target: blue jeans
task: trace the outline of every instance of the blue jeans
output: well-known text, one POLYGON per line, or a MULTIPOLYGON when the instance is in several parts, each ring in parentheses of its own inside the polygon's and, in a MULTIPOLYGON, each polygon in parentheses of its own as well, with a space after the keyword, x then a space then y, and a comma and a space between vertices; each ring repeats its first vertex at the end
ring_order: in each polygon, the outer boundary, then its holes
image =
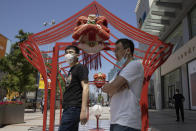
POLYGON ((78 128, 80 120, 80 116, 81 108, 75 107, 70 107, 68 108, 63 110, 63 113, 60 126, 58 131, 78 131, 78 128))
POLYGON ((129 127, 123 126, 116 124, 111 124, 110 127, 110 131, 140 131, 140 130, 129 127))

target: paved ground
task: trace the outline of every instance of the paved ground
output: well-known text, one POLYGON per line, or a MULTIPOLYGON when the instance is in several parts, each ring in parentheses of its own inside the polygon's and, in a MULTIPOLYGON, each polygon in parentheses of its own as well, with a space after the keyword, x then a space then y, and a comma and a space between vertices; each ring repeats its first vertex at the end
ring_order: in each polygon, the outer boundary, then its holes
MULTIPOLYGON (((185 113, 185 122, 183 123, 182 121, 178 122, 174 121, 176 120, 175 111, 173 110, 159 110, 161 111, 155 110, 150 110, 149 112, 149 116, 150 128, 153 128, 153 131, 195 131, 196 129, 196 111, 192 111, 186 110, 185 113)), ((0 131, 41 131, 42 127, 42 115, 40 111, 36 111, 38 112, 31 112, 25 113, 25 123, 9 125, 0 128, 0 131)), ((109 113, 109 109, 108 107, 104 107, 103 112, 103 114, 100 119, 100 127, 105 129, 105 131, 109 131, 109 120, 110 116, 109 113)), ((93 114, 90 114, 90 119, 88 123, 84 126, 81 126, 80 124, 80 131, 88 131, 88 130, 96 127, 96 122, 95 118, 93 114)), ((56 113, 55 127, 55 131, 59 130, 58 129, 59 121, 59 110, 57 110, 56 113)), ((91 108, 90 111, 91 113, 91 108)))
POLYGON ((151 127, 158 129, 158 131, 196 131, 196 111, 185 110, 185 120, 184 122, 180 121, 181 122, 176 122, 176 117, 175 110, 159 110, 161 111, 155 110, 150 110, 149 115, 149 122, 151 127))
MULTIPOLYGON (((24 120, 26 122, 19 124, 17 124, 7 125, 1 128, 0 127, 0 131, 40 131, 42 130, 43 120, 42 113, 40 111, 34 112, 27 111, 29 112, 27 113, 25 113, 24 120)), ((109 109, 108 107, 104 107, 103 109, 103 113, 101 117, 100 118, 100 127, 104 128, 105 130, 106 131, 110 130, 109 129, 109 117, 110 119, 109 109)), ((86 130, 96 128, 96 120, 93 114, 91 113, 89 118, 89 122, 85 125, 80 125, 80 127, 79 131, 88 131, 86 130)), ((55 122, 55 131, 58 131, 59 121, 59 110, 56 111, 55 122)), ((90 107, 90 112, 92 112, 92 110, 90 107)), ((49 119, 48 118, 47 123, 49 123, 49 119)), ((49 117, 49 113, 48 111, 48 115, 49 117)))

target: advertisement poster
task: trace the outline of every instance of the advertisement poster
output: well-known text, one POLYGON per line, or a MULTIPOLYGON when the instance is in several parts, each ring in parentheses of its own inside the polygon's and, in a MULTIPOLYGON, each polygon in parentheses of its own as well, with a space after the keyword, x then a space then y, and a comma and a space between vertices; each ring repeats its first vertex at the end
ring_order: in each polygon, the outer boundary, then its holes
MULTIPOLYGON (((42 75, 40 73, 39 85, 39 89, 44 89, 45 87, 44 81, 42 75)), ((49 88, 47 89, 50 89, 50 85, 51 81, 52 80, 48 79, 49 88)))

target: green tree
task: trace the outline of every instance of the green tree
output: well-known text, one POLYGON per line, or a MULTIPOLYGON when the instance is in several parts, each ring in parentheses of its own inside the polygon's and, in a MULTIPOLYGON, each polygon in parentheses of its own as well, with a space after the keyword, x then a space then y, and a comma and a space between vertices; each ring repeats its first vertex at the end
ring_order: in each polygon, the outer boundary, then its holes
POLYGON ((61 85, 62 93, 66 92, 65 91, 65 85, 66 85, 63 79, 65 78, 65 77, 64 73, 63 76, 64 78, 61 77, 59 73, 58 73, 57 77, 59 81, 59 83, 57 81, 57 96, 60 96, 60 87, 61 85), (58 84, 60 83, 60 85, 58 84))
POLYGON ((98 98, 97 99, 98 103, 102 104, 104 99, 102 95, 103 94, 98 94, 98 98))
POLYGON ((11 53, 0 59, 0 70, 4 72, 4 76, 3 77, 0 81, 0 87, 5 89, 10 92, 18 92, 21 96, 23 95, 24 97, 26 92, 35 90, 37 86, 36 85, 37 70, 30 64, 22 54, 22 53, 19 47, 19 43, 27 39, 29 37, 27 36, 33 33, 26 33, 22 31, 24 30, 20 30, 18 35, 15 36, 20 40, 11 46, 11 53))

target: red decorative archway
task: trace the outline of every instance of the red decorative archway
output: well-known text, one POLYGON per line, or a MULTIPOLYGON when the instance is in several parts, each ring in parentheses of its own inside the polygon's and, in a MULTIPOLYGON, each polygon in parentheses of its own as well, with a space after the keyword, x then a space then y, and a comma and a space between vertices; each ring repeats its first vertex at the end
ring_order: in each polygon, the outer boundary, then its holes
MULTIPOLYGON (((144 68, 145 78, 143 82, 143 86, 141 98, 140 102, 142 114, 142 131, 147 131, 148 125, 149 124, 148 119, 148 87, 150 79, 153 73, 159 66, 165 62, 170 55, 172 51, 173 45, 164 43, 156 36, 154 36, 138 29, 130 25, 124 21, 117 17, 106 9, 101 5, 95 1, 93 2, 77 13, 60 23, 50 28, 36 34, 29 36, 27 40, 20 44, 21 51, 26 59, 35 67, 36 67, 43 77, 45 85, 45 104, 48 97, 48 83, 47 79, 49 78, 51 79, 50 114, 50 121, 49 130, 54 131, 55 110, 55 103, 56 85, 58 81, 58 85, 61 86, 56 74, 59 74, 63 78, 63 74, 67 75, 66 74, 66 70, 70 66, 59 67, 59 65, 65 63, 61 58, 65 55, 58 52, 65 49, 67 45, 76 45, 81 44, 75 41, 71 42, 56 42, 59 40, 68 36, 72 34, 78 17, 81 16, 87 16, 90 14, 95 14, 99 13, 99 15, 105 16, 109 24, 128 37, 137 41, 143 44, 147 47, 147 50, 143 50, 136 48, 135 51, 145 54, 144 56, 139 56, 134 54, 135 57, 143 60, 143 64, 144 68), (56 43, 52 50, 46 51, 41 51, 40 48, 41 45, 49 45, 55 42, 56 43), (51 54, 53 58, 44 58, 42 54, 51 54), (53 63, 47 63, 49 59, 53 63)), ((98 67, 101 67, 101 61, 100 57, 104 58, 115 66, 121 68, 109 59, 117 60, 112 55, 110 51, 113 51, 114 47, 114 43, 110 40, 108 40, 108 45, 100 52, 92 56, 84 57, 79 62, 85 61, 84 65, 85 64, 89 64, 90 68, 98 69, 98 67)), ((47 104, 46 103, 44 109, 43 126, 43 131, 47 130, 46 129, 47 111, 47 104)), ((110 32, 111 37, 117 40, 118 38, 110 32)), ((62 103, 62 90, 60 86, 60 93, 61 101, 62 103)), ((62 107, 60 107, 60 117, 61 113, 62 107)), ((83 51, 80 55, 84 55, 83 51)))

